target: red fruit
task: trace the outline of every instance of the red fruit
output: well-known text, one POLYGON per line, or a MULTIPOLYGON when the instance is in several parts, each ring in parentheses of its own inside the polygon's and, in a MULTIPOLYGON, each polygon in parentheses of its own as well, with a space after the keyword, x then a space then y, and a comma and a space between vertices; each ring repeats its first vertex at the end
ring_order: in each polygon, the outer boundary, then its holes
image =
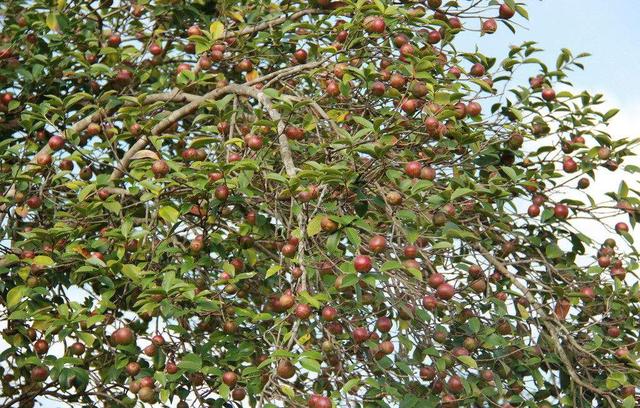
POLYGON ((441 41, 442 37, 441 32, 437 30, 433 30, 428 33, 427 40, 430 44, 435 44, 441 41))
POLYGON ((170 169, 167 163, 163 160, 156 160, 152 165, 151 170, 152 172, 156 178, 161 178, 167 175, 170 169))
POLYGON ((515 10, 514 10, 509 6, 506 4, 502 4, 499 9, 499 16, 504 19, 508 19, 512 18, 515 14, 515 10))
POLYGON ((434 273, 429 276, 428 281, 428 285, 433 288, 437 288, 444 283, 445 283, 445 276, 439 273, 434 273))
POLYGON ((80 342, 74 342, 69 348, 71 354, 76 356, 81 355, 85 352, 86 348, 84 344, 80 342))
POLYGON ((296 246, 290 244, 286 244, 282 246, 281 252, 285 257, 289 258, 293 258, 296 254, 297 250, 296 246))
POLYGON ((567 205, 560 203, 559 203, 554 206, 554 216, 557 218, 561 219, 565 219, 568 217, 569 213, 569 209, 567 205))
POLYGON ((425 366, 420 368, 419 372, 420 378, 424 380, 429 381, 433 380, 436 376, 437 373, 435 368, 431 366, 425 366))
POLYGON ((222 382, 231 388, 235 387, 236 386, 238 380, 238 376, 235 372, 229 371, 222 374, 222 382))
POLYGON ((153 55, 160 55, 162 52, 163 51, 161 46, 155 43, 154 43, 150 45, 148 51, 153 55))
POLYGON ((306 304, 298 304, 295 309, 294 313, 296 317, 302 320, 305 320, 309 318, 312 312, 312 310, 310 306, 306 304))
POLYGON ((46 354, 49 348, 49 346, 48 341, 40 339, 42 340, 37 340, 34 344, 34 351, 38 354, 46 354))
POLYGON ((300 50, 296 50, 293 55, 296 61, 301 64, 306 62, 308 57, 308 55, 306 51, 302 49, 298 49, 300 50))
POLYGON ((103 188, 98 190, 97 194, 100 199, 100 200, 104 201, 108 199, 110 195, 109 191, 106 189, 103 188))
POLYGON ((383 316, 379 318, 378 318, 376 322, 376 327, 379 331, 383 333, 387 333, 391 330, 393 325, 392 320, 387 317, 383 316))
POLYGON ((438 286, 436 290, 436 294, 440 299, 447 300, 451 299, 454 296, 455 292, 455 288, 451 285, 448 283, 442 283, 442 284, 438 286))
POLYGON ((353 340, 357 343, 361 343, 365 341, 369 338, 370 334, 368 330, 366 328, 362 327, 357 327, 359 328, 354 329, 352 333, 353 340))
POLYGON ((110 47, 117 47, 120 45, 121 41, 121 36, 118 34, 113 34, 108 38, 107 43, 110 47))
POLYGON ((303 139, 304 135, 304 129, 297 127, 291 126, 287 126, 284 132, 287 138, 293 140, 299 140, 303 139))
POLYGON ((497 30, 497 24, 496 20, 491 18, 484 21, 481 28, 482 33, 484 33, 491 34, 496 32, 497 30))
POLYGON ((62 149, 64 146, 64 138, 63 138, 59 135, 54 135, 49 139, 48 144, 48 146, 52 149, 50 150, 56 151, 62 149))
POLYGON ((39 208, 42 204, 42 199, 38 196, 33 196, 28 199, 27 199, 26 203, 31 209, 35 209, 39 208))
POLYGON ((155 346, 160 347, 164 345, 165 344, 165 340, 163 336, 159 334, 155 335, 150 339, 155 346))
POLYGON ((322 310, 321 314, 324 321, 334 321, 337 317, 337 309, 331 306, 325 306, 322 310))
POLYGON ((182 63, 180 64, 179 64, 176 70, 176 74, 180 74, 182 72, 191 70, 191 65, 187 63, 182 63))
POLYGON ((539 206, 535 204, 531 204, 528 208, 528 215, 532 217, 537 217, 540 213, 540 208, 539 206))
POLYGON ((326 87, 326 91, 327 95, 332 97, 336 97, 340 95, 340 88, 337 82, 333 80, 329 80, 327 83, 326 87))
POLYGON ((415 47, 409 43, 406 43, 400 47, 400 51, 401 55, 405 56, 412 56, 415 52, 415 47))
POLYGON ((51 164, 52 162, 52 156, 48 153, 39 153, 36 157, 36 163, 41 166, 47 166, 51 164))
POLYGON ((366 23, 366 31, 370 33, 382 33, 385 31, 386 25, 384 21, 381 17, 374 17, 366 23))
POLYGON ((629 232, 629 227, 626 223, 622 222, 618 222, 615 226, 615 230, 618 234, 627 233, 629 232))
POLYGON ((484 66, 480 63, 476 63, 471 67, 470 71, 470 75, 474 76, 475 77, 480 77, 484 75, 486 71, 484 66))
POLYGON ((595 300, 596 295, 594 290, 590 287, 585 287, 581 288, 580 293, 582 297, 585 302, 589 302, 595 300))
POLYGON ((130 344, 134 342, 134 334, 132 330, 127 327, 123 327, 116 330, 111 336, 112 342, 116 345, 126 345, 130 344))
POLYGON ((238 401, 242 401, 246 396, 246 390, 243 388, 236 388, 231 392, 231 396, 234 400, 238 401))
POLYGON ((263 146, 263 141, 262 137, 255 135, 249 135, 249 136, 246 140, 247 146, 252 150, 256 151, 262 148, 263 146))
POLYGON ((359 272, 364 273, 369 272, 372 268, 373 267, 371 259, 368 256, 364 255, 359 255, 354 258, 354 259, 353 263, 356 271, 359 272))
POLYGON ((422 300, 422 304, 425 309, 432 311, 436 309, 437 307, 437 300, 434 296, 430 295, 425 295, 422 300))
POLYGON ((456 394, 461 392, 465 389, 464 388, 462 381, 459 376, 455 375, 451 376, 447 383, 447 389, 451 392, 456 394))
POLYGON ((383 252, 386 248, 386 240, 383 236, 379 235, 375 235, 377 236, 372 237, 369 242, 369 248, 372 252, 377 253, 383 252))
POLYGON ((202 31, 199 27, 198 25, 191 25, 187 30, 187 36, 200 36, 202 35, 202 31))
POLYGON ((49 372, 48 368, 45 366, 36 366, 31 369, 31 380, 36 382, 40 382, 44 381, 48 378, 49 372))
POLYGON ((466 114, 470 116, 477 116, 481 114, 482 108, 480 104, 476 102, 469 102, 466 107, 466 114))
POLYGON ((228 197, 230 192, 228 187, 227 186, 223 184, 224 185, 219 185, 215 190, 214 194, 215 198, 221 201, 225 201, 228 197))
POLYGON ((420 174, 420 178, 426 180, 434 180, 436 176, 436 170, 431 167, 423 167, 420 174))
POLYGON ((129 376, 134 377, 141 371, 141 367, 139 363, 135 362, 129 362, 125 367, 125 371, 129 376))
POLYGON ((563 170, 568 173, 572 173, 576 171, 578 167, 576 162, 570 157, 565 157, 563 161, 563 170))
POLYGON ((544 100, 549 102, 554 100, 556 98, 556 94, 554 90, 551 88, 545 88, 542 92, 542 97, 544 100))
POLYGON ((415 178, 421 177, 420 176, 422 168, 422 167, 421 163, 416 161, 412 161, 405 164, 405 173, 409 176, 415 178))
POLYGON ((177 365, 173 362, 168 362, 165 367, 166 371, 170 374, 174 374, 178 372, 179 369, 177 365))
POLYGON ((371 89, 371 93, 376 96, 380 96, 384 95, 386 89, 385 84, 379 81, 377 81, 372 84, 371 89))

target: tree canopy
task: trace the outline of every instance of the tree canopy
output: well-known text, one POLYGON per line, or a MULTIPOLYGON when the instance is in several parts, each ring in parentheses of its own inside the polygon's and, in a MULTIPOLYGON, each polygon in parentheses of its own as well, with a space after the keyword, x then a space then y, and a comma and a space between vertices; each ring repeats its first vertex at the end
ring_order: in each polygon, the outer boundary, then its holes
POLYGON ((513 0, 342 0, 88 0, 11 0, 0 3, 0 307, 2 327, 0 406, 30 407, 45 399, 77 407, 192 406, 201 407, 549 407, 636 406, 636 386, 640 381, 638 254, 629 231, 639 218, 639 195, 625 181, 640 169, 624 162, 639 141, 607 133, 607 123, 618 111, 600 109, 604 96, 575 90, 567 77, 587 56, 563 48, 556 61, 541 61, 541 48, 533 41, 505 48, 504 59, 484 54, 461 39, 527 26, 526 6, 513 0), (591 193, 596 182, 610 191, 605 195, 591 193), (590 220, 593 230, 578 228, 575 220, 590 220), (623 213, 627 222, 610 222, 623 213))

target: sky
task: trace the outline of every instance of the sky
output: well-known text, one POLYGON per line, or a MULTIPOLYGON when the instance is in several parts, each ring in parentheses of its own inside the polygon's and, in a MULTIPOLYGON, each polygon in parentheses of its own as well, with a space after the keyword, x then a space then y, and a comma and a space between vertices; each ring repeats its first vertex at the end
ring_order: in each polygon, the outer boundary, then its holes
MULTIPOLYGON (((535 56, 554 69, 557 56, 562 48, 571 49, 573 56, 586 51, 592 55, 580 61, 586 66, 584 70, 578 69, 568 73, 568 79, 573 85, 575 93, 586 90, 593 94, 602 93, 606 102, 598 107, 603 112, 616 107, 621 111, 612 119, 607 130, 614 139, 640 137, 640 81, 638 69, 640 65, 640 46, 637 41, 640 36, 640 1, 633 0, 527 0, 526 5, 529 16, 529 22, 517 15, 511 21, 521 24, 515 34, 501 23, 496 34, 480 36, 476 33, 469 33, 464 38, 464 48, 471 51, 476 44, 483 54, 497 58, 499 62, 506 56, 510 45, 518 45, 525 41, 534 41, 545 51, 535 56)), ((611 172, 603 169, 596 172, 596 180, 587 191, 598 201, 606 191, 616 191, 623 175, 621 171, 611 172)), ((601 241, 608 237, 617 238, 615 234, 607 233, 600 227, 587 220, 576 220, 571 224, 601 241)), ((632 188, 640 189, 639 176, 625 175, 623 180, 632 188)), ((618 221, 629 222, 626 214, 607 221, 609 226, 618 221)), ((640 165, 640 157, 626 158, 624 164, 640 165)), ((640 225, 630 232, 636 242, 640 242, 640 225)), ((525 81, 530 73, 519 80, 525 81)), ((477 23, 469 21, 469 25, 477 23)), ((563 85, 556 89, 564 89, 563 85)), ((640 147, 636 153, 640 155, 640 147)), ((623 241, 618 237, 617 242, 623 241)))
MULTIPOLYGON (((576 54, 587 51, 593 55, 585 60, 586 70, 573 72, 570 78, 577 90, 585 89, 594 92, 603 93, 608 102, 604 109, 616 107, 621 109, 620 113, 614 118, 609 130, 613 137, 640 137, 640 130, 636 123, 640 120, 640 81, 639 77, 640 59, 640 46, 638 42, 640 35, 640 0, 531 0, 526 2, 530 18, 529 22, 524 22, 516 16, 515 20, 524 24, 515 35, 505 27, 500 24, 497 34, 480 37, 474 35, 468 38, 468 51, 477 43, 481 51, 488 55, 503 57, 507 51, 510 44, 518 44, 527 40, 538 41, 540 48, 547 50, 539 57, 553 65, 560 48, 569 48, 576 54)), ((599 177, 604 177, 605 185, 619 185, 620 172, 614 173, 601 173, 599 177)), ((41 401, 44 407, 58 407, 57 402, 41 401)), ((638 236, 638 231, 633 235, 638 236)))

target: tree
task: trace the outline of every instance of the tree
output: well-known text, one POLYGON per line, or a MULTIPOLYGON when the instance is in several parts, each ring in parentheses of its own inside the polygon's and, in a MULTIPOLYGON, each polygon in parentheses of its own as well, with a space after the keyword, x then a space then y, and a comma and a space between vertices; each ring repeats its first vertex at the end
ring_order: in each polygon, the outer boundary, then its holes
POLYGON ((573 91, 566 75, 585 58, 564 48, 553 66, 538 59, 537 43, 512 46, 503 61, 457 46, 462 31, 484 36, 525 23, 527 9, 513 1, 297 1, 243 0, 67 1, 4 1, 0 57, 1 258, 0 265, 3 333, 1 405, 28 407, 44 397, 79 406, 130 407, 156 401, 167 406, 345 407, 568 406, 635 406, 635 384, 639 383, 637 251, 628 230, 638 219, 638 194, 623 181, 639 169, 622 163, 637 141, 608 135, 605 125, 618 111, 599 112, 603 96, 573 91), (590 195, 590 182, 608 183, 615 178, 624 180, 605 197, 590 195), (590 219, 595 233, 576 228, 575 219, 590 219), (610 217, 627 213, 629 221, 611 225, 610 217), (519 83, 518 71, 530 73, 529 83, 519 83))

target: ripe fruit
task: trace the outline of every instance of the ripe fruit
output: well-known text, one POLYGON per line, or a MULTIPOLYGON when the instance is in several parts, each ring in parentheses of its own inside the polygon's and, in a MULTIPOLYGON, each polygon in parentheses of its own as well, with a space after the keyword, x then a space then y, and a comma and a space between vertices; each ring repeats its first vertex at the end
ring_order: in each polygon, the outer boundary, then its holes
POLYGON ((155 43, 154 43, 150 45, 148 51, 153 55, 160 55, 162 52, 163 51, 161 46, 155 43))
POLYGON ((365 273, 369 272, 372 268, 373 267, 372 263, 371 258, 365 255, 359 255, 354 258, 353 264, 356 271, 361 273, 365 273))
POLYGON ((371 89, 371 93, 376 96, 381 96, 385 94, 386 88, 384 83, 379 81, 377 81, 372 84, 371 89))
POLYGON ((532 217, 537 217, 540 213, 540 208, 539 206, 535 204, 531 204, 528 208, 528 215, 532 217))
POLYGON ((283 359, 284 360, 280 360, 277 366, 276 371, 278 376, 285 379, 289 379, 295 375, 295 368, 291 362, 289 360, 283 359))
POLYGON ((81 355, 85 352, 86 348, 84 344, 80 342, 74 342, 69 348, 71 354, 77 356, 81 355))
POLYGON ((306 304, 298 304, 295 309, 294 313, 296 317, 300 319, 305 320, 309 318, 312 312, 312 310, 310 306, 306 304))
POLYGON ((327 233, 331 233, 335 232, 338 228, 338 224, 336 222, 325 216, 321 220, 321 230, 327 233))
POLYGON ((428 281, 428 285, 433 288, 437 288, 444 283, 445 283, 445 276, 439 273, 434 273, 429 276, 428 281))
POLYGON ((48 368, 45 366, 36 366, 31 369, 31 371, 30 376, 32 381, 39 382, 45 381, 48 378, 49 372, 48 368))
POLYGON ((161 178, 167 175, 170 169, 167 163, 163 160, 155 160, 151 167, 152 174, 153 173, 156 178, 161 178))
POLYGON ((48 342, 45 340, 39 339, 41 340, 37 340, 34 344, 34 351, 38 354, 44 354, 48 352, 49 346, 48 342))
POLYGON ((238 375, 231 371, 227 371, 229 372, 225 372, 222 376, 222 382, 231 388, 234 388, 237 383, 238 379, 238 375))
POLYGON ((440 299, 447 300, 451 299, 454 295, 455 293, 455 289, 451 284, 447 283, 443 283, 437 287, 436 292, 437 295, 440 299))
POLYGON ((470 75, 474 76, 475 77, 480 77, 484 75, 486 71, 484 66, 480 63, 476 63, 471 67, 470 71, 470 75))
POLYGON ((369 248, 372 252, 377 253, 383 252, 386 248, 386 240, 383 236, 379 235, 376 235, 369 240, 369 248))
POLYGON ((556 98, 556 94, 554 90, 551 88, 544 88, 542 92, 542 97, 544 100, 549 102, 554 100, 556 98))
POLYGON ((512 18, 515 14, 515 10, 514 10, 509 6, 506 4, 501 4, 499 10, 499 16, 504 19, 508 19, 512 18))
POLYGON ((333 80, 331 80, 327 82, 326 88, 326 92, 328 96, 332 97, 336 97, 340 95, 340 88, 337 82, 333 80))
POLYGON ((497 30, 497 23, 495 19, 491 18, 484 21, 483 22, 481 27, 481 31, 482 33, 491 34, 496 32, 497 30))
POLYGON ((54 135, 49 139, 48 144, 48 146, 52 149, 50 150, 56 151, 62 149, 64 146, 64 139, 59 135, 54 135))
POLYGON ((568 217, 569 213, 569 209, 567 205, 560 203, 559 203, 554 206, 554 216, 557 218, 561 219, 565 219, 568 217))
POLYGON ((627 233, 629 232, 629 227, 626 223, 622 222, 619 222, 615 224, 615 230, 618 234, 627 233))
POLYGON ((215 198, 221 201, 226 201, 230 193, 229 188, 224 184, 217 186, 214 192, 214 194, 215 198))
POLYGON ((418 178, 419 177, 421 173, 422 167, 421 163, 416 161, 412 161, 405 164, 405 173, 409 176, 414 178, 418 178))
POLYGON ((28 199, 27 199, 26 203, 31 209, 35 209, 39 208, 42 204, 42 199, 38 196, 33 196, 28 199))
POLYGON ((376 322, 376 327, 380 332, 387 333, 391 330, 393 325, 392 320, 387 317, 383 316, 379 318, 378 318, 376 322))
POLYGON ((362 327, 357 327, 359 328, 354 329, 352 333, 353 340, 357 343, 361 343, 365 341, 369 338, 369 332, 366 328, 362 327))
POLYGON ((287 138, 293 140, 302 140, 304 137, 304 129, 297 127, 291 126, 287 126, 284 132, 287 138))
POLYGON ((134 342, 134 334, 132 330, 127 327, 123 327, 116 330, 111 336, 112 342, 116 345, 126 345, 130 344, 134 342))
POLYGON ((482 108, 480 104, 472 101, 467 104, 465 110, 467 115, 472 116, 477 116, 481 114, 482 108))
POLYGON ((337 309, 331 306, 326 306, 322 309, 321 316, 322 314, 322 319, 326 321, 334 321, 337 317, 337 309))
POLYGON ((139 399, 144 402, 151 403, 155 402, 156 398, 155 391, 152 387, 142 386, 144 387, 141 387, 137 394, 139 399))
POLYGON ((191 25, 187 30, 187 36, 200 36, 202 35, 202 31, 199 27, 198 25, 191 25))
POLYGON ((107 44, 111 47, 117 47, 120 45, 121 41, 121 36, 118 34, 114 34, 110 35, 107 41, 107 44))
POLYGON ((308 55, 306 51, 302 49, 298 49, 300 50, 296 50, 293 55, 296 61, 301 64, 306 62, 307 60, 308 55))
POLYGON ((246 396, 246 390, 243 388, 235 388, 231 393, 231 395, 234 400, 239 401, 243 400, 246 396))
POLYGON ((129 376, 134 377, 141 371, 141 367, 139 363, 135 362, 129 362, 125 367, 125 371, 129 376))
POLYGON ((367 32, 372 33, 377 33, 379 34, 384 32, 386 27, 386 25, 384 21, 381 17, 374 17, 365 23, 365 27, 367 32))

